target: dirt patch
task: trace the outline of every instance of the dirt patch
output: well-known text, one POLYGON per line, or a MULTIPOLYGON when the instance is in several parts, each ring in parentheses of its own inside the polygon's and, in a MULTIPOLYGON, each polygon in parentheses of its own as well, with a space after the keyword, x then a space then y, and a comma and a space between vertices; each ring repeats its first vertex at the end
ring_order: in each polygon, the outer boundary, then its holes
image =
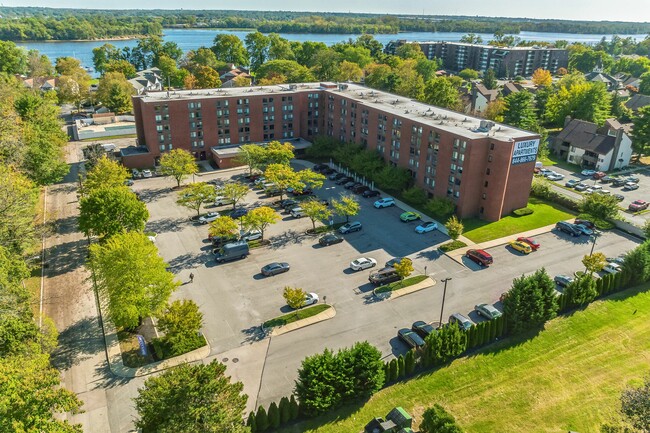
POLYGON ((123 363, 127 367, 131 367, 136 368, 155 362, 153 355, 153 348, 150 344, 146 343, 147 351, 146 357, 141 354, 139 341, 136 334, 130 333, 126 331, 119 331, 118 335, 123 363))

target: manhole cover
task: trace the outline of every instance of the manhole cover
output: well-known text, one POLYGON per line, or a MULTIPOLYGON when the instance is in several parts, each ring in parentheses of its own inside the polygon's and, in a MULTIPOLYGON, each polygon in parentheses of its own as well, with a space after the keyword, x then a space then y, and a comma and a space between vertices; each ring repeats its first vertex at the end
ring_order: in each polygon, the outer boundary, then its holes
POLYGON ((226 357, 222 359, 222 362, 226 362, 230 359, 226 357))
POLYGON ((234 363, 236 363, 240 360, 237 358, 233 358, 232 361, 234 363))

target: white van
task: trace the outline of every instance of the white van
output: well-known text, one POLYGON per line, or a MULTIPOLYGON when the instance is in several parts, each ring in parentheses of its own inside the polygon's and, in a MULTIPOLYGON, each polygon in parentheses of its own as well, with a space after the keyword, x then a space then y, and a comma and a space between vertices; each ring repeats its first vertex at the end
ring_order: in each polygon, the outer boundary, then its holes
POLYGON ((295 207, 297 208, 293 208, 290 213, 291 213, 292 217, 297 218, 301 218, 307 215, 301 207, 295 207))

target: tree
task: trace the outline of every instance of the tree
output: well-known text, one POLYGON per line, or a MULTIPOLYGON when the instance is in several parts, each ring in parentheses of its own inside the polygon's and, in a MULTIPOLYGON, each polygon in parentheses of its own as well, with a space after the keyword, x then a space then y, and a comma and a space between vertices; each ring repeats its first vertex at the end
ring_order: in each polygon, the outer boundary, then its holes
POLYGON ((636 114, 632 119, 634 125, 631 134, 633 149, 636 155, 636 160, 638 161, 642 155, 643 156, 650 154, 650 105, 639 109, 636 114))
POLYGON ((59 77, 57 89, 57 96, 60 102, 66 102, 74 104, 78 110, 80 110, 82 102, 89 96, 90 78, 86 72, 82 70, 81 70, 73 75, 63 75, 59 77))
POLYGON ((598 294, 596 287, 596 282, 591 274, 583 274, 575 279, 575 280, 566 287, 565 292, 569 303, 575 305, 585 305, 593 301, 598 294))
POLYGON ((271 78, 275 76, 282 76, 286 78, 286 82, 292 83, 309 82, 315 80, 310 70, 306 67, 292 60, 270 60, 259 66, 256 70, 256 77, 261 80, 271 78))
POLYGON ((396 49, 395 55, 404 59, 415 59, 419 57, 423 57, 424 55, 419 44, 415 43, 405 43, 396 49))
POLYGON ((239 231, 239 226, 236 220, 228 216, 219 216, 217 219, 210 223, 209 231, 209 235, 215 238, 228 238, 232 236, 236 236, 239 231))
POLYGON ((103 244, 94 244, 90 246, 90 267, 96 278, 98 292, 101 298, 107 302, 109 314, 116 326, 129 329, 137 326, 141 318, 160 313, 165 306, 171 294, 179 285, 171 272, 167 271, 168 266, 158 254, 157 248, 144 234, 135 232, 126 232, 115 235, 103 244))
POLYGON ((200 214, 200 210, 203 205, 209 203, 213 203, 216 197, 215 189, 212 185, 202 182, 198 182, 187 185, 183 190, 178 193, 180 197, 177 202, 179 204, 197 212, 197 218, 200 214))
POLYGON ((497 82, 496 75, 493 69, 489 68, 484 74, 482 81, 482 83, 487 89, 492 90, 497 88, 497 82))
POLYGON ((229 182, 224 185, 223 190, 220 190, 219 194, 231 201, 233 206, 233 210, 235 209, 237 204, 246 196, 249 191, 249 187, 239 182, 229 182))
POLYGON ((544 119, 554 125, 559 126, 563 124, 567 116, 591 122, 602 125, 610 115, 612 98, 609 94, 604 83, 587 83, 582 75, 571 74, 562 78, 558 84, 558 90, 549 94, 545 106, 544 119))
POLYGON ((306 188, 317 189, 322 187, 326 178, 324 175, 315 172, 309 169, 305 169, 297 172, 297 177, 298 181, 296 186, 295 184, 295 190, 301 192, 306 188))
POLYGON ((242 74, 236 77, 232 80, 234 87, 250 87, 252 83, 252 82, 251 78, 247 77, 242 74))
POLYGON ((288 165, 276 163, 271 163, 266 169, 264 175, 268 182, 272 182, 280 191, 280 200, 282 200, 287 188, 298 186, 299 182, 298 174, 288 165))
POLYGON ((552 77, 551 72, 542 68, 537 68, 539 69, 535 70, 532 76, 532 81, 535 85, 540 86, 550 86, 552 83, 552 77))
POLYGON ((633 427, 639 431, 644 432, 650 431, 650 375, 644 379, 644 383, 639 387, 634 387, 630 386, 625 389, 621 396, 621 411, 625 418, 633 427))
POLYGON ((308 200, 301 203, 300 206, 304 212, 311 221, 313 226, 313 230, 316 230, 315 223, 317 221, 323 221, 328 219, 332 216, 332 211, 324 204, 317 200, 308 200))
POLYGON ((585 255, 582 260, 582 262, 586 269, 589 273, 600 272, 607 263, 606 257, 602 252, 597 252, 590 255, 585 255))
POLYGON ((640 76, 639 93, 646 95, 650 95, 650 72, 645 72, 640 76))
POLYGON ((74 414, 79 413, 83 404, 74 393, 60 386, 60 372, 52 367, 49 355, 41 353, 33 353, 29 356, 16 356, 0 357, 0 394, 2 398, 2 407, 0 411, 0 431, 9 432, 37 432, 82 433, 82 426, 78 424, 70 424, 67 420, 63 420, 63 414, 70 412, 74 414))
POLYGON ((464 228, 463 224, 459 221, 455 215, 453 215, 446 221, 445 227, 447 231, 450 238, 455 241, 462 235, 464 228))
POLYGON ((269 43, 268 60, 295 60, 295 55, 292 50, 290 42, 286 39, 281 37, 276 33, 272 33, 268 35, 269 43))
POLYGON ((108 238, 124 231, 144 231, 145 224, 149 217, 149 213, 145 204, 139 200, 131 190, 125 186, 118 187, 106 187, 97 189, 82 197, 79 202, 80 214, 78 221, 79 229, 87 236, 98 236, 104 238, 108 238))
POLYGON ((289 306, 294 309, 298 309, 303 307, 305 302, 306 293, 303 289, 299 288, 294 288, 286 286, 283 291, 283 296, 289 306))
POLYGON ((266 158, 266 151, 264 147, 256 144, 245 144, 239 147, 239 152, 236 157, 236 163, 246 165, 249 167, 249 175, 253 175, 253 170, 259 169, 259 170, 263 169, 266 158))
POLYGON ((26 249, 32 247, 37 232, 34 225, 34 220, 36 216, 36 205, 38 201, 38 191, 33 182, 12 168, 4 164, 0 164, 0 196, 2 203, 0 210, 0 246, 13 253, 20 254, 24 253, 26 249))
POLYGON ((242 223, 244 227, 260 230, 263 240, 264 238, 264 233, 267 227, 271 224, 275 224, 281 217, 271 208, 267 206, 262 206, 251 210, 246 215, 242 217, 242 223))
POLYGON ((479 35, 477 35, 473 33, 469 33, 464 35, 463 35, 460 40, 461 43, 478 44, 482 44, 483 42, 483 38, 479 35))
POLYGON ((408 260, 402 260, 398 263, 394 263, 393 267, 398 275, 402 281, 411 274, 414 270, 413 266, 412 261, 408 260))
POLYGON ((299 416, 300 410, 298 403, 294 395, 292 393, 290 400, 290 420, 294 420, 299 416))
POLYGON ((613 196, 601 194, 590 194, 583 199, 579 206, 581 212, 587 214, 588 214, 598 220, 606 220, 615 218, 618 213, 618 200, 613 196))
POLYGON ((334 214, 341 216, 346 218, 346 222, 349 222, 349 217, 354 216, 358 214, 360 210, 360 205, 356 197, 346 194, 340 196, 340 199, 335 199, 331 200, 331 205, 333 209, 334 214))
POLYGON ((174 149, 169 152, 163 154, 160 160, 160 166, 163 174, 172 176, 177 182, 177 187, 180 187, 180 184, 183 179, 198 172, 198 167, 193 156, 188 151, 181 149, 174 149))
POLYGON ((135 93, 133 87, 128 81, 122 72, 107 72, 99 81, 97 92, 97 98, 110 110, 118 114, 132 111, 132 106, 131 95, 135 93))
POLYGON ((265 63, 268 57, 268 53, 270 41, 268 37, 258 31, 252 32, 246 35, 245 40, 245 44, 249 60, 250 58, 250 69, 256 72, 261 65, 265 63))
POLYGON ((208 364, 185 364, 166 370, 159 375, 148 378, 134 399, 138 417, 134 424, 144 432, 173 433, 195 431, 218 433, 222 432, 237 433, 250 433, 250 429, 242 423, 247 397, 243 392, 242 382, 230 383, 230 378, 225 375, 226 366, 215 360, 208 364))
POLYGON ((434 406, 427 409, 423 414, 421 423, 419 427, 421 433, 462 433, 462 429, 458 426, 454 417, 446 411, 443 407, 436 403, 434 406))
POLYGON ((339 66, 338 79, 340 81, 349 81, 356 82, 360 81, 363 76, 363 70, 358 64, 343 60, 339 66))
POLYGON ((264 146, 264 162, 263 160, 265 166, 272 164, 280 164, 289 165, 290 161, 294 158, 294 146, 287 142, 281 143, 278 141, 273 141, 264 146))
POLYGON ((250 412, 247 421, 246 425, 247 425, 252 433, 256 433, 258 431, 256 419, 255 412, 250 412))
POLYGON ((218 72, 211 68, 207 66, 198 65, 195 69, 193 74, 196 80, 195 88, 219 88, 222 84, 218 72))
POLYGON ((555 290, 555 283, 548 275, 545 269, 543 268, 530 275, 515 278, 507 297, 503 301, 505 313, 508 319, 509 329, 515 333, 540 325, 556 316, 559 307, 555 290))
POLYGON ((434 365, 440 365, 462 354, 467 349, 467 333, 463 330, 455 323, 442 327, 436 332, 429 335, 425 338, 426 346, 426 352, 425 356, 428 362, 434 365))
POLYGON ((279 404, 280 420, 280 424, 285 424, 291 420, 291 405, 288 398, 286 397, 282 397, 279 404))
POLYGON ((82 185, 81 192, 84 195, 96 190, 103 188, 114 188, 123 187, 129 175, 125 167, 121 165, 114 160, 107 158, 105 151, 103 154, 92 167, 89 171, 82 185))
POLYGON ((454 86, 450 80, 445 77, 437 77, 429 80, 426 84, 424 90, 424 99, 426 103, 437 106, 454 110, 459 108, 461 103, 460 96, 458 89, 454 86))
POLYGON ((520 92, 512 93, 505 98, 504 111, 504 123, 520 128, 528 130, 536 130, 538 126, 537 115, 536 117, 534 102, 534 97, 529 91, 522 91, 520 92))
POLYGON ((405 373, 405 363, 404 356, 400 354, 401 355, 397 358, 397 362, 398 372, 397 371, 398 378, 400 378, 404 377, 405 373))
POLYGON ((29 50, 28 55, 27 62, 28 76, 34 78, 41 78, 50 77, 54 75, 54 69, 52 64, 48 56, 43 54, 40 54, 38 50, 29 50))
MULTIPOLYGON (((191 50, 187 52, 185 60, 183 62, 188 69, 192 71, 198 66, 206 66, 218 70, 223 68, 227 65, 228 61, 220 61, 212 50, 204 47, 201 47, 196 50, 191 50)), ((237 37, 234 35, 218 35, 217 38, 220 36, 232 36, 237 37)), ((243 63, 234 63, 237 65, 243 65, 243 63)))
POLYGON ((497 99, 488 103, 484 113, 485 118, 501 123, 504 122, 504 113, 506 108, 504 99, 497 99))
POLYGON ((249 55, 241 40, 235 34, 218 34, 214 40, 214 44, 211 49, 219 60, 227 63, 231 63, 237 65, 249 65, 249 55))
POLYGON ((473 69, 466 68, 466 69, 461 70, 457 75, 466 81, 468 81, 475 80, 479 78, 479 72, 473 69))
POLYGON ((17 74, 24 74, 27 70, 27 51, 18 47, 14 42, 8 41, 0 41, 0 73, 6 73, 10 75, 17 74))
POLYGON ((272 402, 269 407, 268 414, 269 425, 272 429, 276 429, 279 427, 280 423, 280 415, 278 407, 275 402, 272 402))
POLYGON ((113 72, 118 72, 123 74, 127 78, 132 78, 136 76, 136 70, 134 66, 128 61, 123 59, 117 60, 111 60, 107 62, 104 66, 104 73, 113 72))
POLYGON ((198 306, 193 300, 176 300, 170 304, 160 316, 157 323, 157 328, 165 334, 163 340, 170 346, 172 355, 180 355, 203 345, 202 338, 199 334, 199 330, 203 325, 203 315, 200 311, 198 306))
POLYGON ((410 375, 414 372, 415 368, 415 354, 414 350, 410 350, 406 353, 405 360, 405 373, 406 375, 410 375))
POLYGON ((94 68, 98 73, 103 74, 105 71, 105 67, 108 62, 112 60, 118 60, 123 59, 120 50, 110 43, 106 43, 101 46, 95 48, 92 50, 93 56, 93 62, 94 68))

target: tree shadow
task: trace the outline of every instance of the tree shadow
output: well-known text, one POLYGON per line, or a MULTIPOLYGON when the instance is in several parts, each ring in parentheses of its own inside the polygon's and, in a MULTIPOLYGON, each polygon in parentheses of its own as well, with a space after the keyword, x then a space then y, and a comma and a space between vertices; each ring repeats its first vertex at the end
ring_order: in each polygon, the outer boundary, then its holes
POLYGON ((98 379, 93 382, 97 388, 112 388, 124 386, 134 379, 134 378, 118 376, 113 373, 110 369, 107 361, 103 361, 103 362, 95 367, 95 375, 98 379))
POLYGON ((252 326, 241 331, 245 337, 242 343, 247 343, 251 344, 262 340, 267 337, 270 332, 269 330, 265 331, 261 326, 252 326))
POLYGON ((288 305, 285 305, 281 307, 280 310, 283 314, 286 314, 297 311, 288 305))
POLYGON ((203 253, 202 254, 194 253, 187 253, 176 257, 168 262, 168 270, 173 273, 176 274, 185 269, 190 269, 198 267, 202 265, 207 265, 211 260, 212 255, 203 253))
POLYGON ((104 350, 105 346, 103 335, 98 318, 95 316, 81 319, 64 330, 59 334, 58 341, 58 346, 52 354, 52 365, 59 370, 67 370, 96 354, 104 350))
POLYGON ((54 232, 58 235, 63 235, 75 233, 79 232, 78 223, 78 216, 69 216, 64 218, 59 218, 53 222, 53 228, 54 232))
POLYGON ((444 255, 445 254, 438 249, 435 249, 431 250, 419 251, 415 258, 422 259, 427 259, 431 261, 435 260, 444 255))
POLYGON ((372 292, 375 287, 374 285, 370 283, 366 283, 354 289, 353 290, 355 294, 366 294, 370 292, 372 292))
POLYGON ((307 238, 307 235, 297 232, 293 230, 290 230, 278 235, 270 238, 271 243, 270 248, 275 250, 286 247, 288 245, 294 244, 292 245, 302 244, 303 240, 307 238))
POLYGON ((48 277, 59 276, 74 271, 83 266, 86 260, 88 251, 87 248, 87 241, 84 239, 76 240, 56 245, 46 248, 45 253, 45 263, 44 261, 45 272, 48 277))
POLYGON ((146 203, 150 203, 161 198, 173 193, 173 189, 168 187, 163 188, 152 188, 142 189, 137 191, 139 199, 146 203))
POLYGON ((147 222, 145 230, 157 233, 172 232, 177 232, 182 230, 184 225, 186 225, 190 223, 187 218, 179 217, 181 218, 164 218, 152 221, 147 222))
POLYGON ((363 298, 365 303, 363 304, 368 305, 381 302, 385 300, 374 295, 372 291, 370 291, 365 294, 363 298))

